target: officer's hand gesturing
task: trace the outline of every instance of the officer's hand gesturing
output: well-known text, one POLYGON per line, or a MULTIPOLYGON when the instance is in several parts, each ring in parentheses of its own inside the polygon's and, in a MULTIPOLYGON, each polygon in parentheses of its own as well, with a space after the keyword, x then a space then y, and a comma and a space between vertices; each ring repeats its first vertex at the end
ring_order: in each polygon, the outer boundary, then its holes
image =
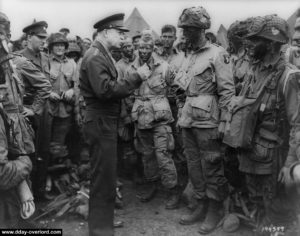
POLYGON ((63 94, 62 98, 68 102, 71 102, 73 98, 74 94, 74 90, 72 89, 68 89, 70 90, 65 91, 63 94))
POLYGON ((59 101, 60 100, 60 96, 56 93, 55 92, 51 92, 49 97, 50 101, 59 101))
POLYGON ((34 116, 34 114, 35 114, 33 110, 28 108, 24 107, 23 113, 22 114, 26 117, 34 116))

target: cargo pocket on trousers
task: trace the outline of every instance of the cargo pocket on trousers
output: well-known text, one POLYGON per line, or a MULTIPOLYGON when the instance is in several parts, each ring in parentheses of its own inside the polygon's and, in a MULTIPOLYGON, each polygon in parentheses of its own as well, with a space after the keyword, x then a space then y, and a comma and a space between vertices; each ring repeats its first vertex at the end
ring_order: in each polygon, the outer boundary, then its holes
POLYGON ((173 151, 175 148, 175 144, 174 137, 172 132, 172 128, 169 126, 166 127, 167 133, 167 148, 169 151, 173 151))
POLYGON ((253 150, 250 155, 250 159, 255 160, 253 161, 264 163, 268 163, 272 161, 272 157, 270 157, 270 149, 266 147, 265 147, 259 143, 255 143, 254 142, 252 151, 253 150))

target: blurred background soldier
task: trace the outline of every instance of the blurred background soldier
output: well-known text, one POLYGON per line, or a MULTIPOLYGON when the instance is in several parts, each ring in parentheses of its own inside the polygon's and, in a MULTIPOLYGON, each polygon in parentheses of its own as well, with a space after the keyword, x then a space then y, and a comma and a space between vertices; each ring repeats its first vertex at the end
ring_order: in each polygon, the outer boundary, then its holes
MULTIPOLYGON (((181 66, 184 60, 185 56, 183 52, 176 49, 174 43, 176 40, 176 30, 175 26, 171 25, 164 25, 161 30, 161 34, 160 38, 162 43, 162 53, 158 54, 159 58, 166 61, 170 66, 172 72, 176 74, 181 66)), ((178 118, 178 111, 175 96, 176 98, 176 88, 173 87, 173 82, 167 87, 168 91, 168 99, 171 109, 173 115, 174 121, 171 125, 174 137, 175 143, 175 149, 173 153, 174 157, 173 158, 175 162, 178 173, 180 170, 180 174, 186 173, 186 159, 183 154, 182 133, 180 127, 176 126, 178 118)), ((182 175, 181 174, 180 179, 183 182, 185 182, 182 175)))
POLYGON ((138 51, 139 41, 141 37, 141 33, 140 32, 136 32, 136 33, 132 38, 133 45, 134 47, 134 51, 137 51, 137 49, 138 51))
POLYGON ((253 19, 254 18, 249 18, 244 21, 237 21, 231 24, 228 30, 227 35, 228 40, 229 44, 229 51, 232 63, 232 66, 233 76, 236 88, 236 94, 239 94, 243 81, 249 65, 249 61, 246 49, 246 45, 244 37, 248 32, 248 29, 253 19))
POLYGON ((153 38, 141 37, 138 51, 139 55, 133 63, 125 78, 131 77, 135 70, 144 66, 149 67, 151 73, 142 84, 135 92, 135 101, 132 110, 132 118, 136 125, 136 131, 140 146, 139 148, 142 152, 142 158, 144 166, 144 174, 149 186, 145 191, 140 193, 139 197, 142 202, 147 202, 153 198, 157 190, 157 181, 161 178, 162 185, 168 190, 169 195, 165 207, 169 209, 177 208, 179 203, 179 196, 177 184, 177 171, 172 156, 172 152, 174 149, 174 141, 170 124, 174 121, 167 97, 167 84, 171 84, 173 75, 168 64, 160 60, 153 56, 154 42, 153 38))
POLYGON ((296 150, 298 143, 295 135, 299 132, 299 124, 300 120, 298 108, 299 80, 300 73, 291 65, 286 63, 284 55, 281 51, 282 46, 289 42, 287 22, 275 15, 270 15, 263 17, 256 17, 249 28, 249 32, 246 36, 247 40, 248 55, 251 60, 240 94, 241 98, 233 99, 230 105, 232 116, 229 120, 228 132, 232 137, 231 142, 225 132, 224 143, 238 147, 239 170, 245 173, 249 197, 252 204, 251 211, 256 212, 257 223, 262 227, 269 225, 276 225, 283 226, 287 231, 289 226, 295 219, 294 203, 288 199, 293 196, 287 196, 283 185, 277 181, 279 172, 279 179, 284 183, 284 178, 288 176, 284 163, 289 168, 290 164, 289 159, 293 159, 296 155, 296 150), (289 125, 291 129, 289 139, 289 125))
POLYGON ((84 38, 82 41, 82 56, 84 56, 85 52, 91 47, 92 41, 88 38, 84 38))
POLYGON ((70 33, 70 30, 67 28, 62 28, 58 31, 61 33, 67 38, 70 33))
POLYGON ((46 41, 48 35, 45 28, 49 27, 45 21, 41 21, 39 22, 34 22, 30 25, 24 28, 23 31, 27 36, 27 47, 24 49, 20 51, 20 53, 32 62, 39 70, 45 74, 48 79, 49 79, 49 60, 48 56, 44 53, 43 52, 46 41))
POLYGON ((187 50, 187 57, 176 77, 174 83, 179 85, 185 91, 186 99, 177 124, 182 128, 184 150, 187 160, 189 176, 193 186, 198 205, 194 211, 189 215, 183 216, 180 221, 181 224, 191 224, 206 218, 200 225, 199 232, 204 234, 210 232, 215 229, 224 214, 223 207, 223 202, 228 194, 228 188, 227 181, 224 175, 223 160, 223 151, 220 139, 224 131, 225 121, 225 115, 227 111, 227 106, 235 92, 234 84, 232 76, 232 70, 229 57, 225 49, 220 46, 212 44, 205 39, 205 30, 210 28, 210 17, 204 8, 200 7, 193 7, 184 10, 179 19, 178 23, 178 27, 183 28, 183 33, 188 43, 187 50))
MULTIPOLYGON (((57 164, 58 159, 66 159, 69 153, 66 143, 66 137, 71 128, 74 111, 74 105, 75 101, 74 94, 74 84, 76 73, 76 64, 73 59, 68 59, 65 55, 69 45, 67 38, 62 33, 55 33, 50 35, 48 42, 50 57, 50 81, 52 85, 52 91, 49 97, 49 108, 48 112, 50 113, 49 122, 51 125, 51 140, 49 149, 52 156, 51 155, 50 165, 57 164)), ((46 190, 50 192, 50 189, 46 190)))
POLYGON ((288 62, 294 65, 299 69, 300 69, 300 8, 298 11, 298 17, 296 20, 296 22, 294 28, 295 31, 293 37, 292 35, 292 39, 291 46, 287 49, 286 56, 288 62))
POLYGON ((91 179, 88 223, 89 221, 89 235, 105 236, 113 235, 114 204, 116 195, 116 175, 117 153, 118 120, 120 109, 120 99, 129 96, 141 83, 146 74, 149 74, 149 68, 143 68, 139 70, 131 77, 126 80, 117 80, 117 72, 110 51, 111 47, 120 48, 122 42, 125 38, 125 32, 128 31, 123 25, 124 14, 115 14, 99 21, 94 26, 97 31, 96 38, 91 47, 85 54, 82 63, 80 71, 80 90, 86 103, 85 118, 83 128, 85 138, 90 147, 91 179))
MULTIPOLYGON (((50 125, 47 123, 49 114, 47 108, 47 102, 42 110, 41 114, 34 116, 34 119, 31 118, 30 121, 34 129, 35 133, 35 141, 36 151, 35 158, 37 162, 32 165, 34 166, 33 175, 37 175, 33 179, 33 184, 39 191, 34 191, 36 195, 43 197, 44 193, 44 182, 46 170, 44 169, 46 168, 45 164, 49 157, 50 129, 50 125), (35 172, 35 168, 37 168, 37 172, 35 172)), ((21 54, 29 60, 38 70, 44 74, 44 83, 48 84, 51 88, 50 79, 50 70, 49 66, 50 64, 48 54, 44 53, 44 51, 46 44, 46 39, 48 36, 46 29, 47 29, 48 25, 45 21, 41 21, 37 22, 35 20, 32 24, 24 28, 23 31, 27 36, 27 47, 19 52, 21 54)), ((24 99, 24 105, 31 105, 34 92, 34 90, 29 89, 25 90, 24 99)))

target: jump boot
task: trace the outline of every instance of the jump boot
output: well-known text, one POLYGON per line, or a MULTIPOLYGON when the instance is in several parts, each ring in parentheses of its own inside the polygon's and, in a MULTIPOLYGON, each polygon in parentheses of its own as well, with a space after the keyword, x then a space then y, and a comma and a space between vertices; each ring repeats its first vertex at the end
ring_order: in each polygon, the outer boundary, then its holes
POLYGON ((156 193, 158 189, 158 184, 155 180, 155 182, 151 182, 146 185, 148 185, 146 189, 142 192, 140 192, 137 196, 140 200, 142 202, 147 202, 153 199, 156 194, 156 193))
POLYGON ((213 231, 217 226, 220 221, 223 217, 224 215, 223 202, 210 199, 209 198, 209 202, 208 211, 204 221, 201 224, 199 229, 199 233, 203 234, 207 234, 213 231))
POLYGON ((203 220, 207 211, 207 207, 208 203, 206 200, 202 199, 203 200, 198 200, 198 204, 196 208, 195 208, 191 214, 182 216, 179 222, 180 224, 185 225, 190 225, 202 220, 203 220))
POLYGON ((168 209, 169 210, 178 208, 180 201, 180 195, 179 188, 176 186, 171 189, 169 189, 169 195, 167 201, 165 205, 165 209, 168 209))

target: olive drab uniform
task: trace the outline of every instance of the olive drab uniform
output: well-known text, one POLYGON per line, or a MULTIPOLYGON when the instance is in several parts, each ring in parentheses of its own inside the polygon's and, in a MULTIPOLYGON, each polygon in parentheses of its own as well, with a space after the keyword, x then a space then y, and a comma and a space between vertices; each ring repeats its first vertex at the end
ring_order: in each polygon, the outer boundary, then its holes
MULTIPOLYGON (((121 142, 122 155, 123 153, 122 159, 124 167, 124 171, 130 173, 134 175, 135 167, 137 163, 137 154, 134 145, 134 139, 135 131, 134 124, 131 117, 131 111, 133 106, 134 100, 134 96, 133 94, 121 100, 121 110, 119 122, 118 132, 121 142)), ((118 72, 118 80, 125 79, 125 75, 132 62, 136 59, 135 55, 131 61, 129 58, 124 57, 116 63, 116 68, 118 72)))
POLYGON ((234 84, 232 76, 232 69, 229 57, 227 53, 222 47, 207 42, 204 46, 193 52, 188 53, 186 60, 175 78, 175 83, 185 90, 186 100, 183 107, 177 124, 183 129, 183 142, 185 155, 187 158, 189 176, 193 186, 196 198, 200 200, 207 198, 219 201, 224 200, 227 196, 228 192, 227 181, 224 175, 222 160, 223 156, 220 139, 219 138, 218 127, 221 121, 225 121, 225 114, 227 110, 227 106, 235 92, 234 84))
POLYGON ((9 120, 4 111, 0 107, 0 210, 0 228, 20 228, 19 222, 21 218, 20 215, 20 205, 19 198, 17 194, 16 187, 24 180, 29 177, 32 168, 32 164, 29 157, 22 155, 16 159, 11 160, 10 145, 10 137, 9 133, 13 131, 13 127, 9 125, 9 120))
MULTIPOLYGON (((33 177, 32 178, 34 189, 35 195, 42 195, 44 190, 45 176, 42 176, 46 173, 47 163, 50 157, 49 152, 49 148, 51 136, 51 127, 48 110, 48 101, 43 106, 40 114, 36 114, 35 116, 30 118, 30 122, 35 132, 35 149, 36 147, 35 159, 33 165, 34 168, 32 173, 33 177), (37 183, 34 182, 37 181, 37 183)), ((25 57, 44 75, 43 81, 45 85, 50 86, 50 91, 48 95, 48 98, 52 88, 50 81, 50 63, 48 54, 41 52, 36 53, 32 50, 27 47, 26 48, 18 52, 25 57)), ((32 104, 32 99, 35 93, 34 89, 26 86, 24 96, 24 105, 27 106, 32 104)))
POLYGON ((37 89, 36 95, 34 98, 30 107, 36 114, 41 114, 45 102, 50 93, 50 88, 48 83, 44 83, 45 76, 37 70, 35 66, 30 63, 26 58, 18 54, 12 54, 10 58, 11 59, 12 66, 8 66, 8 62, 5 64, 3 60, 1 64, 4 71, 7 70, 13 79, 7 78, 8 90, 8 100, 3 103, 3 106, 8 115, 12 126, 14 126, 14 132, 11 137, 12 145, 15 149, 13 153, 18 155, 23 154, 31 154, 35 152, 34 137, 34 133, 32 128, 28 122, 22 114, 23 110, 23 96, 27 85, 37 89))
MULTIPOLYGON (((71 101, 66 101, 62 98, 58 101, 49 101, 49 114, 51 114, 51 136, 50 151, 53 156, 64 157, 68 155, 68 151, 66 145, 65 146, 66 137, 71 128, 72 124, 72 120, 74 112, 74 104, 75 98, 71 101)), ((52 91, 62 97, 65 92, 70 89, 74 89, 74 85, 76 73, 76 64, 73 59, 69 59, 65 56, 61 59, 58 58, 51 54, 50 59, 50 81, 52 85, 52 91)))
MULTIPOLYGON (((173 82, 167 87, 168 89, 168 99, 171 109, 173 115, 174 121, 171 125, 173 134, 174 135, 175 145, 174 155, 178 157, 180 159, 185 159, 182 157, 183 151, 182 138, 182 134, 181 130, 176 127, 177 122, 178 118, 178 108, 176 102, 176 87, 172 86, 173 82)), ((170 55, 164 52, 161 54, 157 54, 159 58, 165 60, 170 66, 171 70, 175 73, 177 73, 181 67, 183 62, 185 58, 185 54, 184 53, 179 51, 175 48, 172 48, 170 55)))
MULTIPOLYGON (((162 185, 168 189, 174 188, 177 184, 177 172, 173 161, 171 152, 174 148, 174 141, 170 124, 174 121, 169 103, 167 97, 167 84, 170 84, 173 75, 167 63, 163 61, 160 61, 152 56, 149 60, 148 65, 152 72, 149 78, 143 82, 139 89, 134 92, 135 100, 132 110, 132 120, 136 123, 137 134, 140 144, 140 151, 142 151, 142 156, 144 167, 144 173, 146 178, 149 182, 158 180, 161 176, 162 185)), ((127 76, 130 77, 132 72, 133 71, 141 66, 138 57, 133 63, 127 72, 127 76)))
POLYGON ((240 95, 250 98, 258 99, 260 97, 256 121, 254 128, 248 127, 246 128, 253 130, 251 149, 242 147, 238 149, 239 169, 246 174, 246 180, 250 198, 255 203, 262 198, 267 218, 272 223, 281 225, 285 223, 292 222, 294 215, 293 207, 285 194, 283 187, 277 180, 279 172, 284 163, 287 155, 286 165, 289 166, 289 160, 296 158, 296 150, 298 143, 295 139, 295 133, 299 132, 299 125, 300 119, 299 112, 299 106, 297 98, 300 86, 299 84, 300 72, 290 65, 286 65, 284 55, 273 58, 270 62, 257 62, 252 64, 246 75, 245 83, 241 91, 240 95), (289 148, 288 140, 291 143, 289 148))

